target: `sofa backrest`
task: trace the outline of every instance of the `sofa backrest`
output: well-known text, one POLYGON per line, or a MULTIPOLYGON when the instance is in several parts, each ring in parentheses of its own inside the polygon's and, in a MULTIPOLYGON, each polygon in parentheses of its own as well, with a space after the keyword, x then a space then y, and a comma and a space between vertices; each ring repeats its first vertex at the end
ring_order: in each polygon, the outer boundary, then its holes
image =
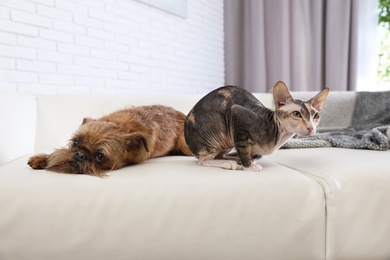
MULTIPOLYGON (((80 125, 84 117, 97 118, 128 106, 133 106, 159 104, 170 106, 187 114, 196 103, 205 95, 203 94, 155 94, 97 95, 91 95, 47 96, 37 97, 24 95, 0 94, 0 118, 1 122, 0 133, 0 164, 24 155, 60 147, 66 145, 71 136, 80 125)), ((355 92, 335 92, 331 91, 322 111, 321 127, 343 127, 343 117, 338 115, 350 109, 354 104, 355 92)), ((272 96, 269 92, 255 95, 266 107, 273 107, 272 96)), ((291 93, 296 98, 306 100, 312 97, 316 93, 304 92, 291 93)))
POLYGON ((6 93, 0 93, 0 165, 17 158, 33 152, 34 148, 35 127, 36 117, 36 97, 27 95, 10 94, 6 93))
MULTIPOLYGON (((65 145, 80 125, 84 117, 97 118, 123 108, 130 106, 134 106, 160 104, 170 106, 186 114, 190 111, 195 104, 205 95, 203 94, 155 94, 114 95, 62 96, 46 96, 37 98, 37 119, 35 145, 35 151, 38 152, 48 149, 58 148, 65 145)), ((323 108, 321 122, 319 127, 340 127, 347 126, 349 120, 345 121, 345 116, 340 115, 345 111, 349 111, 354 106, 355 98, 355 92, 333 92, 331 91, 323 108)), ((268 93, 254 94, 266 107, 273 108, 273 103, 272 94, 268 93)), ((317 93, 313 92, 292 92, 293 97, 297 99, 306 100, 311 98, 317 93)))
MULTIPOLYGON (((132 95, 109 95, 102 96, 98 95, 82 96, 46 96, 37 98, 37 123, 35 143, 35 151, 40 152, 48 149, 59 148, 66 145, 68 141, 80 125, 85 117, 97 118, 123 108, 130 106, 134 106, 160 104, 170 106, 182 112, 187 115, 192 108, 204 95, 202 94, 136 94, 132 95)), ((265 106, 272 106, 272 100, 270 94, 255 94, 265 106)))
POLYGON ((191 109, 192 105, 201 96, 193 95, 188 95, 148 94, 135 94, 133 95, 113 95, 67 96, 47 96, 38 98, 37 105, 37 122, 35 150, 40 151, 47 149, 59 148, 67 144, 68 141, 81 124, 84 117, 97 118, 127 107, 145 105, 160 104, 170 106, 185 113, 191 109))

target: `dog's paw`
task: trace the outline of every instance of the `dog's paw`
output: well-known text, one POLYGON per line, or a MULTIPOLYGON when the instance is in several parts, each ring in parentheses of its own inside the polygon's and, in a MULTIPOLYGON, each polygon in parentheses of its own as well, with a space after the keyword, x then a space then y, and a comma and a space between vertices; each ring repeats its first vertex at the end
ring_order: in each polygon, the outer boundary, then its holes
POLYGON ((243 170, 246 171, 259 172, 263 169, 261 165, 259 164, 253 163, 248 167, 243 167, 243 170))
POLYGON ((34 169, 43 169, 47 167, 47 155, 45 154, 40 154, 33 156, 29 158, 28 163, 29 166, 34 169))

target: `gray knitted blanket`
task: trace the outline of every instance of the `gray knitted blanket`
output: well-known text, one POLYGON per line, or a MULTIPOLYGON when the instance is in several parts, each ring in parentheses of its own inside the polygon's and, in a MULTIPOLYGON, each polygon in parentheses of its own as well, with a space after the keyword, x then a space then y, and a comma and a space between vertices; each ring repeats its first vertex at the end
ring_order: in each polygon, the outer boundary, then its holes
POLYGON ((390 90, 383 92, 368 92, 330 93, 321 112, 321 122, 317 129, 317 134, 309 137, 301 137, 297 136, 289 140, 282 148, 305 148, 328 147, 334 147, 354 149, 366 149, 382 151, 390 149, 390 90))

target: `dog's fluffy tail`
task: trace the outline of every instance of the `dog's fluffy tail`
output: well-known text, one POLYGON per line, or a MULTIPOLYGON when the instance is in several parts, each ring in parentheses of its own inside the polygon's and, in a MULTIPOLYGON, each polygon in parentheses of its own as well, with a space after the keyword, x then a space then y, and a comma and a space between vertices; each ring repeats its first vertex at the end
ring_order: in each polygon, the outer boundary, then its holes
POLYGON ((178 139, 177 146, 180 151, 185 155, 189 156, 193 156, 193 155, 187 144, 185 140, 184 131, 183 131, 179 137, 178 139))
POLYGON ((171 151, 169 154, 170 155, 180 155, 193 156, 193 155, 185 141, 184 132, 178 136, 175 146, 171 151))

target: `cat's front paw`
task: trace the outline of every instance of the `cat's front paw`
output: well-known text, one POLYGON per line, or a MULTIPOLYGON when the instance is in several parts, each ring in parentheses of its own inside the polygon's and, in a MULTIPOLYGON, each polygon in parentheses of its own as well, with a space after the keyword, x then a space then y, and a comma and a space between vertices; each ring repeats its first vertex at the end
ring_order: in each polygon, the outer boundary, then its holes
POLYGON ((248 167, 243 167, 244 172, 245 171, 259 172, 264 168, 259 164, 253 163, 248 167))
POLYGON ((43 169, 47 167, 47 155, 45 154, 40 154, 33 156, 29 158, 28 163, 29 166, 34 169, 43 169))

